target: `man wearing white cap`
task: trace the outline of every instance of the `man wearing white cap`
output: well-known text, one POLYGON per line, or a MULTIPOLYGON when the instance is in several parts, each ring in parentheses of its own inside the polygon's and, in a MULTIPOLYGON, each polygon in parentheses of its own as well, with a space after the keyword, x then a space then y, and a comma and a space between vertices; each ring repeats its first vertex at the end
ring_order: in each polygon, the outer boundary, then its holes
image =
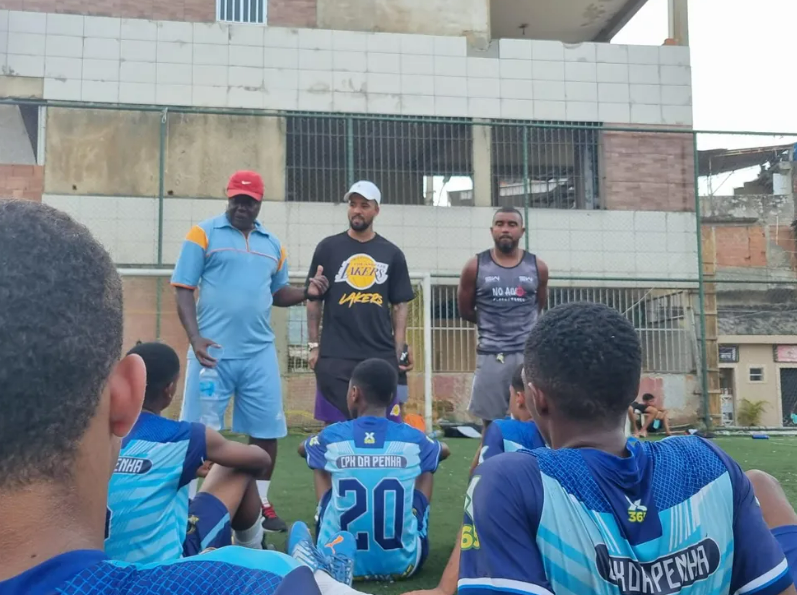
MULTIPOLYGON (((399 358, 405 343, 408 304, 415 296, 402 249, 373 231, 373 222, 380 210, 381 192, 371 181, 358 181, 343 198, 348 204, 349 230, 327 237, 318 244, 312 260, 311 271, 321 268, 330 278, 330 287, 321 299, 312 299, 307 303, 309 364, 316 374, 317 384, 316 419, 329 424, 350 419, 347 403, 348 386, 352 371, 360 361, 376 357, 391 362, 399 370, 399 358)), ((395 401, 388 410, 389 417, 398 421, 398 405, 395 401)))

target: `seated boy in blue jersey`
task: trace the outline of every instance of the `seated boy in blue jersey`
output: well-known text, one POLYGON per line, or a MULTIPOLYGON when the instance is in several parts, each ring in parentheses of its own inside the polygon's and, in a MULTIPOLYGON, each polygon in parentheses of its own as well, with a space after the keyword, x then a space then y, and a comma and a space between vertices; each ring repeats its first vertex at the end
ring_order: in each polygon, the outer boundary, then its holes
POLYGON ((783 551, 765 523, 750 482, 736 463, 711 443, 698 437, 676 437, 649 444, 625 436, 626 410, 638 393, 641 374, 641 346, 634 327, 621 313, 599 304, 573 303, 549 310, 537 323, 527 339, 524 360, 525 399, 549 448, 509 453, 484 461, 475 471, 466 495, 458 591, 465 595, 494 595, 501 593, 545 595, 586 594, 649 594, 722 595, 729 593, 771 595, 796 593, 783 551))
POLYGON ((746 473, 754 489, 755 495, 760 504, 761 510, 765 521, 780 545, 787 559, 793 579, 797 582, 797 514, 791 505, 780 483, 772 476, 762 471, 752 470, 746 473))
POLYGON ((357 542, 354 577, 369 580, 405 578, 417 573, 428 555, 428 519, 434 475, 440 461, 449 455, 448 447, 407 424, 391 422, 386 417, 386 409, 395 396, 398 374, 385 360, 369 359, 358 364, 352 374, 346 399, 353 420, 334 424, 303 443, 298 450, 315 472, 316 493, 319 500, 317 540, 322 552, 335 532, 347 531, 355 535, 357 542))
POLYGON ((511 381, 509 406, 510 418, 493 421, 487 428, 484 434, 479 460, 479 464, 498 454, 526 449, 530 450, 547 446, 546 445, 525 403, 524 385, 522 377, 522 363, 515 371, 511 381))
POLYGON ((162 562, 200 553, 206 549, 232 545, 232 531, 237 545, 254 549, 263 549, 264 535, 260 500, 255 481, 268 473, 271 466, 270 456, 259 447, 226 440, 216 431, 197 423, 179 422, 161 417, 161 412, 170 406, 175 395, 180 374, 180 362, 175 350, 163 343, 144 343, 135 346, 129 353, 140 356, 146 365, 147 383, 142 413, 131 431, 123 441, 119 459, 109 485, 108 506, 110 516, 110 533, 105 543, 105 552, 112 559, 138 563, 162 562), (188 485, 206 460, 214 464, 204 481, 201 490, 189 504, 188 485))
MULTIPOLYGON (((546 448, 544 440, 539 432, 525 403, 524 384, 522 378, 522 364, 517 367, 511 381, 509 404, 510 418, 493 421, 487 428, 483 437, 478 463, 505 452, 513 452, 524 449, 546 448)), ((461 545, 461 530, 457 535, 456 543, 437 587, 427 590, 420 590, 409 592, 404 595, 455 595, 457 591, 461 545)), ((471 475, 477 464, 475 460, 470 470, 471 475)))
MULTIPOLYGON (((0 409, 0 525, 0 594, 5 595, 238 595, 351 595, 351 588, 330 579, 331 565, 314 551, 309 557, 306 540, 295 540, 295 558, 272 551, 257 551, 233 546, 164 564, 141 565, 109 560, 103 552, 104 537, 110 522, 106 513, 107 491, 123 440, 139 418, 146 387, 146 369, 140 355, 130 354, 120 360, 123 334, 122 284, 109 255, 87 230, 66 215, 39 203, 17 200, 0 200, 0 409)), ((335 556, 343 557, 344 534, 335 556)))

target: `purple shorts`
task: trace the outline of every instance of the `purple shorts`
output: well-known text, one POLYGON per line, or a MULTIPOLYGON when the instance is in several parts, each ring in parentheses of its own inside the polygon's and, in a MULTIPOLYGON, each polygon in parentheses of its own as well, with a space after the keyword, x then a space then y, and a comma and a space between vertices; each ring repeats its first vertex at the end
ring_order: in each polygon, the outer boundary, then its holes
MULTIPOLYGON (((340 411, 325 399, 317 388, 315 398, 315 405, 314 416, 316 420, 331 424, 339 422, 348 421, 348 418, 340 411)), ((399 423, 402 421, 400 413, 399 402, 397 395, 387 412, 387 417, 392 421, 399 423)))

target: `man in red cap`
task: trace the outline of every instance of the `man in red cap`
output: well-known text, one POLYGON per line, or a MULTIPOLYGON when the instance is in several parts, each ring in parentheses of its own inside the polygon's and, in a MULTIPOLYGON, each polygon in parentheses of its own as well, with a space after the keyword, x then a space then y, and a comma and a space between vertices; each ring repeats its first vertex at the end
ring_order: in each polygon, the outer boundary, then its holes
MULTIPOLYGON (((286 253, 280 241, 257 220, 264 193, 264 184, 260 175, 250 171, 238 171, 230 178, 227 189, 228 203, 226 213, 193 226, 185 239, 172 279, 172 284, 176 289, 178 313, 190 343, 181 420, 223 425, 224 413, 231 396, 235 394, 232 430, 250 436, 250 442, 261 447, 276 461, 277 439, 286 436, 287 430, 282 404, 280 376, 270 315, 272 305, 286 307, 324 296, 329 284, 320 266, 306 288, 290 287, 286 253), (216 374, 204 374, 202 402, 200 404, 200 370, 215 369, 216 374), (194 295, 198 289, 199 301, 194 295)), ((276 514, 268 499, 270 475, 256 482, 263 504, 264 526, 267 531, 286 531, 286 525, 276 514)))

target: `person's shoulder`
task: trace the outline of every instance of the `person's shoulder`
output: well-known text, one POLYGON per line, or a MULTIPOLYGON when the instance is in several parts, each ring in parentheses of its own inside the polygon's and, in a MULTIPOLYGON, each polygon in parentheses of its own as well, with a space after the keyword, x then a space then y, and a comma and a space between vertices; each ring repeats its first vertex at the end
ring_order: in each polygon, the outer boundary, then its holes
POLYGON ((474 472, 474 476, 488 478, 492 481, 506 481, 512 484, 530 482, 539 483, 541 474, 537 451, 522 450, 516 452, 504 453, 499 456, 491 457, 479 465, 474 472))
POLYGON ((731 458, 712 443, 697 436, 669 437, 660 441, 643 443, 643 447, 653 466, 653 486, 658 493, 659 508, 669 508, 686 500, 721 478, 728 478, 733 485, 739 478, 741 471, 731 458))
POLYGON ((349 240, 348 232, 344 231, 339 233, 327 236, 320 241, 317 245, 316 251, 322 248, 327 248, 336 246, 344 244, 349 240))
POLYGON ((182 421, 176 421, 157 415, 145 412, 142 413, 134 427, 125 439, 125 445, 132 440, 139 440, 163 443, 172 443, 190 439, 192 432, 193 424, 182 421))
POLYGON ((344 441, 352 439, 354 434, 354 420, 350 420, 350 421, 338 422, 326 427, 320 432, 318 436, 320 440, 327 444, 331 443, 344 441))
POLYGON ((403 255, 402 249, 396 244, 381 234, 377 233, 374 237, 374 242, 379 245, 397 254, 403 255))
POLYGON ((434 439, 429 437, 422 431, 406 423, 399 423, 391 422, 387 425, 388 433, 388 439, 398 441, 410 443, 421 444, 428 442, 433 444, 437 442, 434 439))
POLYGON ((219 592, 241 592, 254 583, 258 585, 257 593, 268 595, 275 594, 287 577, 301 571, 301 565, 291 557, 274 551, 266 551, 230 546, 199 555, 163 564, 131 565, 116 563, 107 563, 109 574, 114 572, 117 584, 127 584, 126 590, 100 592, 116 595, 131 595, 145 584, 163 585, 145 591, 154 595, 187 595, 195 593, 196 585, 208 582, 217 585, 219 592))

